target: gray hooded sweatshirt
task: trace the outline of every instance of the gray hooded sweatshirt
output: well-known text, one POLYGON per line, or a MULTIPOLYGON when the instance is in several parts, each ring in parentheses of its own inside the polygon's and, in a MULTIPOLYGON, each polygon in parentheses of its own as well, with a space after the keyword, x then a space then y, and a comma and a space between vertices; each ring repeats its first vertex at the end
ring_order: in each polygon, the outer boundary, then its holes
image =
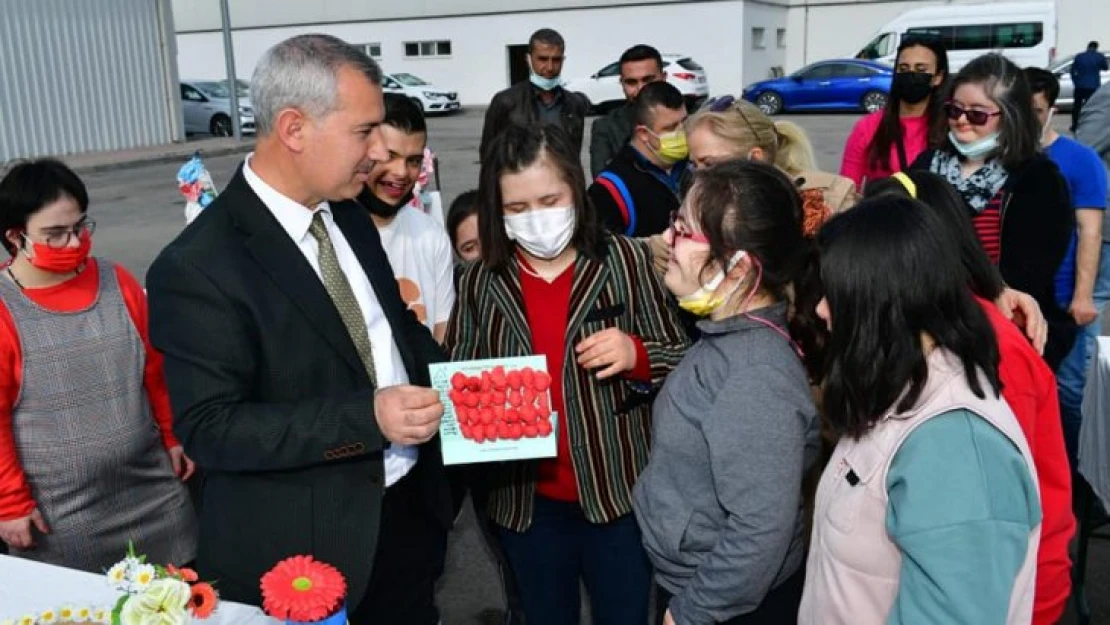
MULTIPOLYGON (((755 610, 769 591, 797 573, 804 561, 802 478, 816 460, 819 441, 818 419, 805 369, 791 342, 766 324, 743 315, 719 321, 703 320, 697 325, 703 334, 666 381, 653 407, 653 445, 650 460, 634 489, 634 510, 659 584, 674 595, 669 609, 679 625, 712 625, 755 610)), ((781 304, 751 312, 785 331, 787 309, 781 304)))

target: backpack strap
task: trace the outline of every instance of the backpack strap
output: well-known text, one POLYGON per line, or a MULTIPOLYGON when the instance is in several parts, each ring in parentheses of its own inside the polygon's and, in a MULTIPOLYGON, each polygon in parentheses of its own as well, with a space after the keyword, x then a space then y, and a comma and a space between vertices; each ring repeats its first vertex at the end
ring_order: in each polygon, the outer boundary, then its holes
POLYGON ((623 220, 626 225, 625 236, 632 236, 636 229, 636 216, 635 205, 629 190, 621 178, 611 171, 604 171, 597 177, 596 181, 608 190, 621 212, 623 220))

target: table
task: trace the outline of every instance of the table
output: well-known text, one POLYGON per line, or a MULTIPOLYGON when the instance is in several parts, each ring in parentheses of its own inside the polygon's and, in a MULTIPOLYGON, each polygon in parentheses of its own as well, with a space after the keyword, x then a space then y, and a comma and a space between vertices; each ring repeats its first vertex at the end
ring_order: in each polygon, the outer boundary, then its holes
MULTIPOLYGON (((120 592, 110 589, 104 576, 40 563, 34 561, 6 556, 0 556, 0 621, 30 613, 37 614, 47 609, 56 609, 64 605, 99 607, 112 607, 118 599, 120 592)), ((206 625, 281 625, 282 622, 265 616, 258 608, 231 602, 221 601, 217 609, 210 618, 202 621, 206 625)))

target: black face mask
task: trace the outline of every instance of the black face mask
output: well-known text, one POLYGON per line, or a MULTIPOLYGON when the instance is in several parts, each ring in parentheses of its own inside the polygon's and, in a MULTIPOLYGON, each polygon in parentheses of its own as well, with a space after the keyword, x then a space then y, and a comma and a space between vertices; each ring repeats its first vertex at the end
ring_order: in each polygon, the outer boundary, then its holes
POLYGON ((932 81, 935 75, 925 72, 899 72, 894 74, 892 82, 892 95, 902 101, 912 104, 918 104, 930 96, 933 90, 932 81))
POLYGON ((413 195, 411 191, 395 204, 389 204, 383 201, 373 194, 368 186, 365 186, 357 199, 362 205, 366 207, 371 214, 384 219, 391 219, 407 204, 412 201, 413 195))

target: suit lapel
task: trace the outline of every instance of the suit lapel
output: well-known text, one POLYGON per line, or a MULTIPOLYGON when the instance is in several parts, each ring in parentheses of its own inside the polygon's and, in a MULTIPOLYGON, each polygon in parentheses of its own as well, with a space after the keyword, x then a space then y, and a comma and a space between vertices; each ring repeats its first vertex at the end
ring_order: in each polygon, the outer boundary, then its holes
POLYGON ((349 334, 335 306, 319 278, 301 251, 246 182, 240 170, 223 193, 242 196, 240 200, 229 202, 237 226, 247 234, 245 245, 249 253, 261 268, 286 295, 324 340, 357 371, 365 371, 349 334))
POLYGON ((574 339, 577 335, 587 315, 594 305, 601 291, 609 277, 610 271, 606 263, 590 259, 584 255, 579 254, 575 267, 570 300, 566 338, 566 344, 568 348, 573 348, 574 339))
POLYGON ((529 352, 532 350, 531 332, 525 317, 521 285, 519 279, 519 265, 515 257, 505 272, 493 272, 490 281, 490 294, 494 304, 507 320, 509 327, 529 352))
POLYGON ((365 208, 354 202, 336 202, 330 206, 336 223, 343 233, 368 278, 377 300, 391 328, 394 341, 411 376, 416 369, 413 353, 402 339, 406 321, 403 316, 410 314, 401 299, 393 269, 384 250, 378 231, 365 208))

